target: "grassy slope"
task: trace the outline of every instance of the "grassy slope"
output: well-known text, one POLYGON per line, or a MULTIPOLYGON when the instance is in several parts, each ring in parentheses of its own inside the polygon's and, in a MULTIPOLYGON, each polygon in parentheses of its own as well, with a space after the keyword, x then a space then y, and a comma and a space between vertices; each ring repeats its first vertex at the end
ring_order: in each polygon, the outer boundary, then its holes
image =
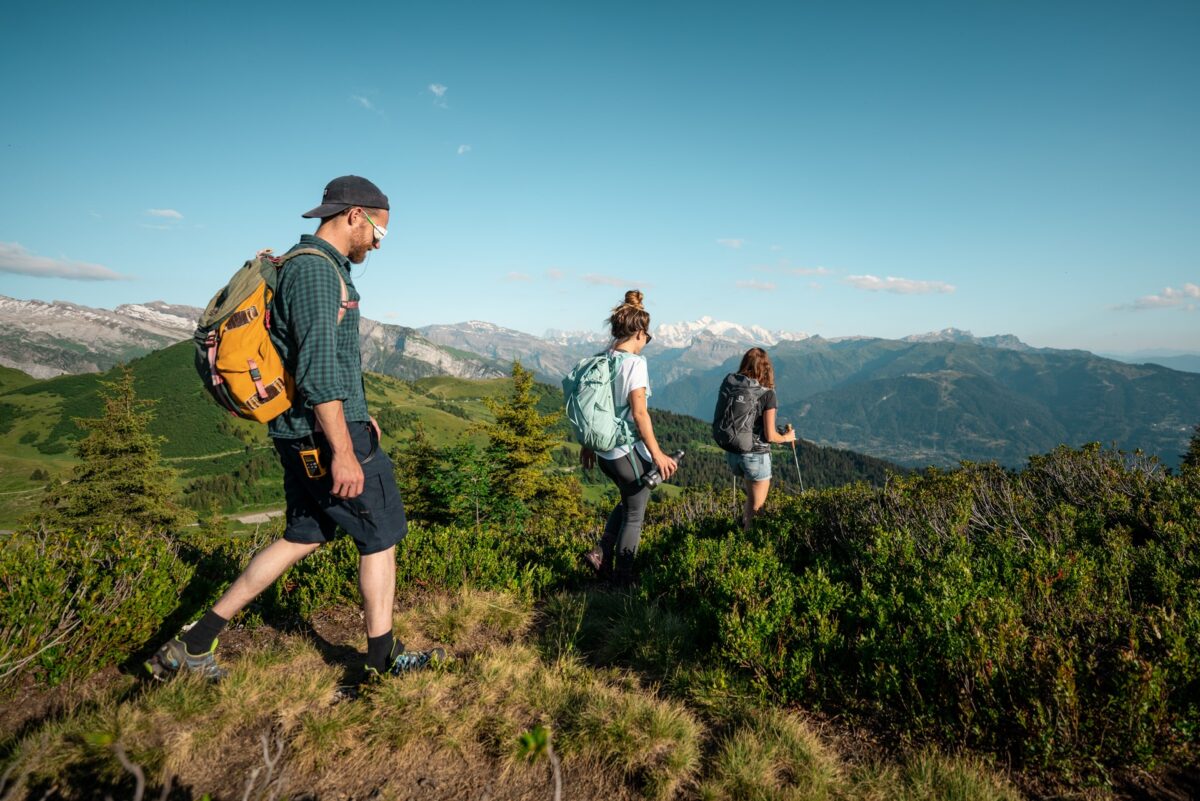
MULTIPOLYGON (((69 476, 74 462, 73 443, 80 433, 73 418, 97 416, 101 410, 98 392, 106 374, 86 374, 25 383, 0 394, 0 527, 11 525, 34 506, 43 482, 29 480, 35 469, 44 469, 57 479, 69 476)), ((151 430, 165 439, 162 450, 165 460, 182 471, 184 481, 233 467, 245 461, 245 450, 269 446, 264 426, 230 417, 206 394, 193 369, 191 344, 181 343, 130 362, 139 396, 157 401, 151 430)), ((369 403, 376 409, 387 403, 415 413, 436 442, 448 442, 469 430, 471 422, 435 407, 437 402, 449 396, 474 420, 491 419, 481 399, 502 394, 505 381, 474 382, 461 379, 429 379, 433 391, 386 376, 371 374, 367 381, 369 403)), ((384 446, 392 447, 401 431, 385 431, 384 446)))
POLYGON ((17 369, 3 366, 0 366, 0 394, 34 382, 38 380, 17 369))
MULTIPOLYGON (((701 703, 665 694, 630 672, 595 664, 595 655, 576 651, 570 629, 536 626, 532 608, 504 594, 461 591, 455 594, 427 596, 397 618, 397 629, 412 645, 445 644, 452 659, 434 670, 389 679, 356 701, 338 701, 336 690, 348 661, 358 661, 365 646, 356 615, 341 609, 342 626, 318 623, 318 639, 257 630, 224 650, 232 673, 216 686, 185 678, 139 694, 131 677, 117 677, 91 701, 30 727, 16 739, 0 738, 0 768, 8 767, 21 792, 36 799, 53 784, 59 798, 84 799, 115 790, 114 797, 129 797, 131 782, 115 756, 115 745, 144 770, 154 798, 167 777, 192 797, 291 797, 312 794, 321 797, 551 798, 549 764, 524 761, 518 736, 542 724, 562 765, 564 797, 630 799, 859 799, 1015 801, 1020 796, 997 775, 973 761, 920 752, 900 763, 851 762, 797 712, 740 706, 735 700, 701 703)), ((573 600, 616 609, 622 597, 603 594, 573 600)), ((620 637, 621 620, 612 619, 610 636, 620 637)))

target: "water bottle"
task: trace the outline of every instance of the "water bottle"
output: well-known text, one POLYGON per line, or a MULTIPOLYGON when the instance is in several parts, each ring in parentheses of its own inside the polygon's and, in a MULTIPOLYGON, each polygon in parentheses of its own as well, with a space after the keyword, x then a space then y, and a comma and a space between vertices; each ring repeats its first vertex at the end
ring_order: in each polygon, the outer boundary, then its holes
MULTIPOLYGON (((661 475, 657 466, 655 466, 643 475, 642 480, 643 486, 652 489, 658 486, 663 480, 661 475)), ((679 450, 671 454, 671 458, 678 463, 684 455, 684 450, 679 450)))

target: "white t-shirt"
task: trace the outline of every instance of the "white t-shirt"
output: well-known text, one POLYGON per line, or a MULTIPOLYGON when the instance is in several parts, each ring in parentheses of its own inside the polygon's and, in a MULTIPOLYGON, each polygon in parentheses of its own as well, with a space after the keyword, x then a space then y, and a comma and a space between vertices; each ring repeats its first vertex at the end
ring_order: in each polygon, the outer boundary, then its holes
MULTIPOLYGON (((624 407, 623 414, 635 436, 638 436, 628 398, 631 393, 638 389, 645 389, 647 399, 652 394, 649 383, 647 362, 644 356, 609 350, 609 355, 616 355, 617 360, 615 365, 617 372, 614 382, 614 392, 618 408, 624 407)), ((630 451, 631 446, 623 445, 609 451, 598 452, 597 455, 607 460, 613 460, 626 456, 630 451)), ((639 454, 648 461, 652 461, 650 454, 644 442, 639 439, 635 444, 639 454)))

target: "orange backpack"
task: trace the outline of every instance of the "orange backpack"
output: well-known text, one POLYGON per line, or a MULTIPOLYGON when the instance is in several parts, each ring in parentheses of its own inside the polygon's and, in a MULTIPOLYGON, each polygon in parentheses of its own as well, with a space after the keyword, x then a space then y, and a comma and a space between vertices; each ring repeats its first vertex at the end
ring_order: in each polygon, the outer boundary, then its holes
MULTIPOLYGON (((314 255, 325 258, 337 272, 337 266, 327 253, 315 248, 301 248, 276 258, 269 250, 261 251, 248 261, 212 299, 198 322, 194 335, 196 349, 195 366, 206 387, 219 404, 237 416, 266 423, 293 406, 295 391, 294 378, 288 373, 270 335, 271 320, 270 305, 276 289, 279 273, 289 260, 300 255, 314 255)), ((339 272, 343 305, 346 305, 347 288, 339 272)), ((339 311, 339 323, 344 312, 339 311)))

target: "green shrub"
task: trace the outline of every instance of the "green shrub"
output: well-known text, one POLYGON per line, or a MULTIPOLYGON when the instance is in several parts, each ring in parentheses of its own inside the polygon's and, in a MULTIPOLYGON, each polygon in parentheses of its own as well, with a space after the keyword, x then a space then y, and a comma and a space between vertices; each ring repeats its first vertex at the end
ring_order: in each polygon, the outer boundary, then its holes
POLYGON ((146 643, 178 605, 180 589, 191 575, 191 568, 178 558, 177 546, 165 536, 142 528, 98 528, 84 531, 60 530, 16 533, 8 537, 0 553, 0 694, 10 691, 19 677, 32 671, 48 684, 89 674, 106 665, 122 662, 146 643))
POLYGON ((891 480, 881 491, 859 485, 782 499, 745 535, 725 516, 688 519, 649 532, 642 556, 644 593, 693 616, 696 630, 709 633, 708 652, 742 669, 764 698, 815 703, 868 716, 898 733, 1003 752, 1022 763, 1090 772, 1121 764, 1144 764, 1195 741, 1200 703, 1200 481, 1193 472, 1172 478, 1152 461, 1091 447, 1039 456, 1020 474, 978 465, 891 480))

